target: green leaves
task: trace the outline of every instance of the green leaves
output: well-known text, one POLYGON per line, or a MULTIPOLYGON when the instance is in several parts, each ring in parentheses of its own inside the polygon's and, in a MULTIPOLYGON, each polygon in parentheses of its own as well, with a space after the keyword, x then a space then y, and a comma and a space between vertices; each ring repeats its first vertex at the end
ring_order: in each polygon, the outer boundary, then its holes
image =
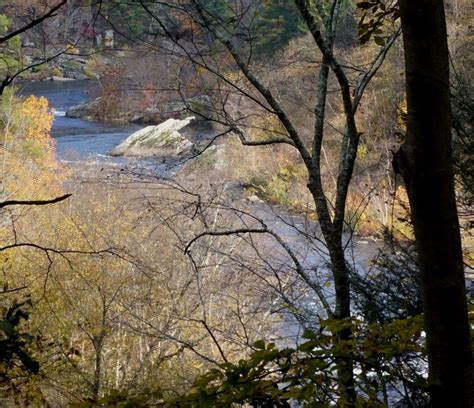
POLYGON ((148 388, 137 394, 132 394, 127 391, 123 391, 113 390, 107 395, 97 401, 87 400, 77 404, 71 404, 70 406, 74 408, 92 408, 105 407, 128 408, 142 408, 149 407, 152 401, 154 401, 162 399, 163 395, 161 391, 150 391, 148 388))
MULTIPOLYGON (((296 401, 302 406, 331 407, 336 397, 341 407, 344 403, 337 394, 337 368, 350 359, 354 362, 356 379, 359 389, 356 407, 385 407, 379 398, 381 391, 379 379, 399 381, 400 369, 396 362, 408 354, 424 355, 424 346, 421 335, 422 329, 422 315, 405 319, 394 320, 385 325, 369 324, 357 319, 329 319, 322 322, 318 331, 306 330, 304 334, 305 341, 297 348, 279 348, 274 344, 259 340, 252 344, 255 350, 250 356, 235 363, 227 362, 210 370, 195 381, 191 390, 183 396, 171 398, 160 392, 147 392, 135 396, 116 391, 96 402, 84 402, 78 407, 87 408, 103 406, 120 407, 143 407, 152 405, 159 407, 228 407, 240 404, 259 406, 287 407, 291 401, 296 401), (340 340, 340 332, 349 330, 352 334, 351 340, 340 340)), ((413 386, 424 389, 427 380, 418 375, 413 386)), ((403 378, 404 383, 408 385, 407 379, 403 378)))
POLYGON ((374 41, 377 45, 382 46, 384 46, 386 42, 384 38, 383 37, 375 36, 374 37, 374 41))
POLYGON ((356 319, 329 319, 321 322, 319 331, 308 330, 304 332, 305 341, 295 349, 289 348, 278 349, 274 344, 259 340, 253 344, 255 351, 245 360, 240 360, 237 364, 231 363, 222 364, 219 369, 212 369, 194 383, 193 390, 184 397, 173 401, 174 405, 164 402, 164 406, 177 406, 185 402, 184 406, 203 406, 226 407, 236 404, 270 404, 274 406, 284 406, 290 399, 306 406, 329 407, 334 396, 332 390, 337 389, 337 366, 351 358, 357 368, 356 379, 362 392, 358 399, 358 406, 384 407, 378 398, 380 391, 379 384, 366 374, 376 370, 378 377, 383 376, 386 380, 397 378, 399 371, 396 364, 392 367, 393 362, 409 353, 421 356, 424 352, 424 345, 421 338, 422 324, 422 316, 417 316, 406 319, 394 320, 383 326, 376 324, 368 324, 356 319), (339 334, 348 330, 353 334, 349 340, 341 340, 339 334))
POLYGON ((1 331, 9 337, 13 336, 15 333, 15 329, 13 325, 9 322, 5 320, 1 320, 3 321, 0 321, 0 331, 1 331))
POLYGON ((389 7, 383 0, 371 0, 367 1, 361 1, 357 3, 357 9, 362 13, 358 25, 358 36, 361 44, 365 44, 372 38, 377 45, 384 46, 388 37, 385 33, 388 24, 393 22, 399 18, 398 5, 390 3, 389 7))
POLYGON ((39 373, 39 364, 28 354, 28 345, 34 341, 33 337, 27 333, 23 332, 19 326, 22 320, 28 320, 29 315, 24 309, 25 306, 31 306, 31 301, 29 299, 22 303, 16 304, 5 310, 4 315, 0 321, 0 375, 8 378, 8 373, 13 365, 20 363, 22 369, 34 374, 39 373))
POLYGON ((255 342, 254 345, 255 348, 260 350, 264 350, 265 348, 265 342, 263 340, 259 340, 255 342))

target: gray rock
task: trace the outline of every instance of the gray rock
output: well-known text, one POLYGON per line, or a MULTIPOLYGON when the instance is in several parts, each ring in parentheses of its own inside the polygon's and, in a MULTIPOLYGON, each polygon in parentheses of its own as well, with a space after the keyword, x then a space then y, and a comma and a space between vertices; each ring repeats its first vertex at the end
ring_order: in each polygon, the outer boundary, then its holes
POLYGON ((197 97, 190 98, 184 101, 182 100, 176 100, 166 101, 159 104, 153 105, 140 112, 136 112, 132 114, 131 122, 142 124, 154 124, 162 122, 162 121, 170 118, 179 119, 183 119, 190 114, 190 110, 206 115, 210 110, 210 99, 206 96, 195 96, 197 97))
POLYGON ((49 78, 48 79, 52 81, 63 82, 71 81, 76 80, 73 78, 65 77, 53 76, 49 78))
POLYGON ((219 170, 217 171, 224 170, 227 166, 227 162, 226 158, 227 150, 227 146, 224 144, 217 145, 213 145, 202 152, 191 162, 195 165, 208 168, 208 169, 219 170))
POLYGON ((192 142, 182 135, 179 131, 188 125, 195 117, 189 117, 183 120, 169 119, 159 125, 146 127, 132 134, 118 146, 112 150, 111 155, 116 156, 135 156, 144 157, 157 156, 162 157, 166 156, 171 157, 176 157, 189 152, 194 146, 192 142))
POLYGON ((90 102, 86 102, 72 107, 66 112, 66 117, 73 118, 91 118, 94 116, 93 113, 95 111, 99 108, 99 104, 102 102, 100 97, 90 102))
POLYGON ((253 203, 261 203, 263 202, 259 197, 255 195, 250 195, 252 196, 248 197, 248 201, 252 202, 253 203))
POLYGON ((91 79, 90 77, 84 74, 77 72, 73 72, 75 73, 71 73, 70 77, 76 80, 87 80, 91 79))

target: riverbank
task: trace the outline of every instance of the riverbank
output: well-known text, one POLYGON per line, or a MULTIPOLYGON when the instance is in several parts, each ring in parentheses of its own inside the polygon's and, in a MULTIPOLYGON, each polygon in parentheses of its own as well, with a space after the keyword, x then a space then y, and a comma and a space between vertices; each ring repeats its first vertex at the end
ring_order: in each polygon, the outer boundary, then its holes
MULTIPOLYGON (((237 139, 227 136, 218 140, 219 145, 205 149, 219 131, 211 126, 210 122, 194 123, 184 134, 196 147, 192 154, 172 160, 166 158, 154 159, 111 157, 110 152, 126 139, 131 134, 144 126, 135 124, 120 124, 67 117, 66 112, 73 107, 87 102, 96 96, 99 85, 96 81, 80 80, 61 82, 34 82, 23 84, 22 95, 33 94, 46 97, 55 111, 55 117, 52 134, 56 141, 57 156, 62 161, 69 163, 81 163, 85 161, 97 161, 101 167, 108 163, 115 167, 136 170, 141 168, 174 173, 176 169, 185 168, 183 172, 188 179, 209 180, 213 183, 225 182, 236 182, 245 187, 245 195, 255 203, 266 201, 274 205, 283 204, 296 213, 314 219, 314 209, 293 204, 289 199, 295 194, 299 194, 294 182, 305 174, 295 173, 298 169, 294 165, 272 170, 277 162, 274 158, 282 157, 283 163, 289 163, 289 156, 283 151, 275 156, 268 150, 263 151, 259 148, 241 146, 237 139)), ((304 203, 304 196, 301 195, 297 204, 304 203)), ((375 236, 367 233, 366 237, 375 236)))
MULTIPOLYGON (((264 165, 271 169, 272 161, 263 160, 259 148, 243 147, 236 141, 231 144, 232 138, 221 139, 222 144, 208 149, 202 154, 192 158, 192 156, 172 162, 165 159, 115 158, 108 156, 110 152, 131 134, 143 127, 136 124, 114 124, 96 121, 92 122, 77 118, 69 118, 64 115, 71 107, 85 102, 96 96, 98 83, 90 80, 61 82, 36 82, 24 83, 22 87, 22 95, 33 94, 46 97, 55 110, 55 118, 52 134, 56 140, 57 155, 60 160, 69 163, 82 163, 86 161, 96 161, 99 166, 109 165, 119 170, 123 168, 136 172, 142 169, 155 170, 164 176, 176 174, 183 167, 187 168, 183 173, 187 179, 200 181, 205 179, 216 184, 222 181, 233 182, 246 187, 245 196, 256 203, 266 201, 276 205, 280 204, 289 197, 292 182, 299 174, 294 166, 287 166, 267 175, 264 165), (276 190, 281 186, 287 186, 285 190, 276 190), (248 167, 247 173, 242 173, 244 167, 248 167), (271 197, 280 197, 279 201, 271 197), (255 174, 250 171, 253 167, 255 174)), ((200 139, 200 148, 204 148, 216 132, 215 129, 197 126, 187 135, 194 143, 200 139)), ((381 229, 376 222, 371 222, 375 229, 357 232, 360 240, 370 243, 375 238, 381 239, 381 229)), ((286 205, 296 213, 314 219, 314 211, 286 205)), ((466 253, 472 253, 472 238, 464 236, 466 253)), ((285 152, 284 159, 288 162, 288 157, 285 152)))

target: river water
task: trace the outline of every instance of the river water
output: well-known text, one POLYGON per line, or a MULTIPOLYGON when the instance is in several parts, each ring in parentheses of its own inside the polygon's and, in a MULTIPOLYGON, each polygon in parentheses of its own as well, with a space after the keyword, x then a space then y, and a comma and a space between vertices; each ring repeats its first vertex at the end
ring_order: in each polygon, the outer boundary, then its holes
MULTIPOLYGON (((20 88, 21 95, 45 96, 54 110, 54 119, 52 135, 56 140, 57 158, 65 163, 100 162, 136 170, 156 172, 158 176, 173 176, 173 171, 169 167, 150 159, 114 157, 109 156, 109 152, 140 127, 136 125, 117 125, 65 117, 65 113, 73 106, 87 101, 96 95, 98 85, 93 81, 78 81, 56 82, 29 82, 20 88)), ((260 220, 285 241, 297 256, 304 268, 313 278, 317 277, 325 295, 331 303, 334 296, 331 274, 328 267, 329 259, 317 224, 309 221, 303 217, 289 213, 286 209, 261 202, 249 202, 244 201, 245 210, 260 220)), ((381 244, 365 240, 352 240, 347 234, 347 259, 351 261, 353 268, 363 275, 366 271, 368 262, 379 250, 381 244)), ((302 328, 301 323, 291 316, 286 314, 282 321, 275 328, 275 333, 279 339, 277 343, 282 346, 290 345, 301 340, 302 328)), ((301 306, 309 316, 318 311, 320 307, 314 294, 302 298, 301 306)), ((281 247, 274 241, 269 240, 269 254, 274 250, 273 258, 281 247)), ((280 263, 276 258, 269 262, 280 263)))
MULTIPOLYGON (((96 94, 98 85, 93 81, 74 81, 60 82, 46 81, 25 84, 19 92, 23 95, 45 96, 55 112, 52 134, 56 140, 57 158, 65 163, 100 162, 136 170, 156 172, 158 176, 172 176, 173 171, 166 166, 151 159, 114 157, 109 156, 109 152, 140 127, 132 124, 118 125, 65 117, 65 113, 73 106, 87 101, 96 94)), ((329 260, 323 243, 317 239, 308 240, 303 235, 309 231, 311 236, 320 237, 319 227, 313 222, 309 222, 303 217, 290 214, 285 209, 263 203, 247 202, 244 209, 260 219, 273 231, 283 238, 299 256, 304 267, 320 277, 325 294, 330 298, 334 297, 332 285, 327 285, 332 279, 327 266, 329 260)), ((363 274, 368 259, 372 257, 377 250, 378 245, 362 241, 353 243, 347 235, 347 244, 348 259, 353 259, 353 266, 363 274)), ((286 320, 284 332, 299 332, 299 325, 292 325, 286 320)), ((318 308, 309 298, 305 305, 310 308, 318 308)), ((279 244, 272 244, 276 250, 279 244)))
POLYGON ((116 125, 107 123, 84 121, 86 120, 65 117, 66 112, 73 106, 87 101, 97 93, 98 84, 94 81, 66 81, 62 82, 52 81, 31 82, 24 85, 20 88, 20 94, 25 95, 45 96, 54 110, 54 121, 52 133, 57 142, 56 149, 58 158, 63 161, 88 159, 117 161, 124 160, 110 157, 108 153, 129 135, 141 127, 132 124, 124 125, 116 125))

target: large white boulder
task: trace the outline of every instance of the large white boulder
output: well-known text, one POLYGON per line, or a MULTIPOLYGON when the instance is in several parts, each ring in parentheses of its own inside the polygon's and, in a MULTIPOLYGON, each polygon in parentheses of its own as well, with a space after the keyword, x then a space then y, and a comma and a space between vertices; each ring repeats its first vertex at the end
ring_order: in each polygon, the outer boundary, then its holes
POLYGON ((169 119, 162 123, 156 126, 148 126, 132 134, 119 145, 112 150, 111 154, 115 156, 177 156, 188 152, 193 148, 193 143, 181 134, 179 131, 191 123, 196 117, 193 116, 182 120, 173 119, 169 119))

